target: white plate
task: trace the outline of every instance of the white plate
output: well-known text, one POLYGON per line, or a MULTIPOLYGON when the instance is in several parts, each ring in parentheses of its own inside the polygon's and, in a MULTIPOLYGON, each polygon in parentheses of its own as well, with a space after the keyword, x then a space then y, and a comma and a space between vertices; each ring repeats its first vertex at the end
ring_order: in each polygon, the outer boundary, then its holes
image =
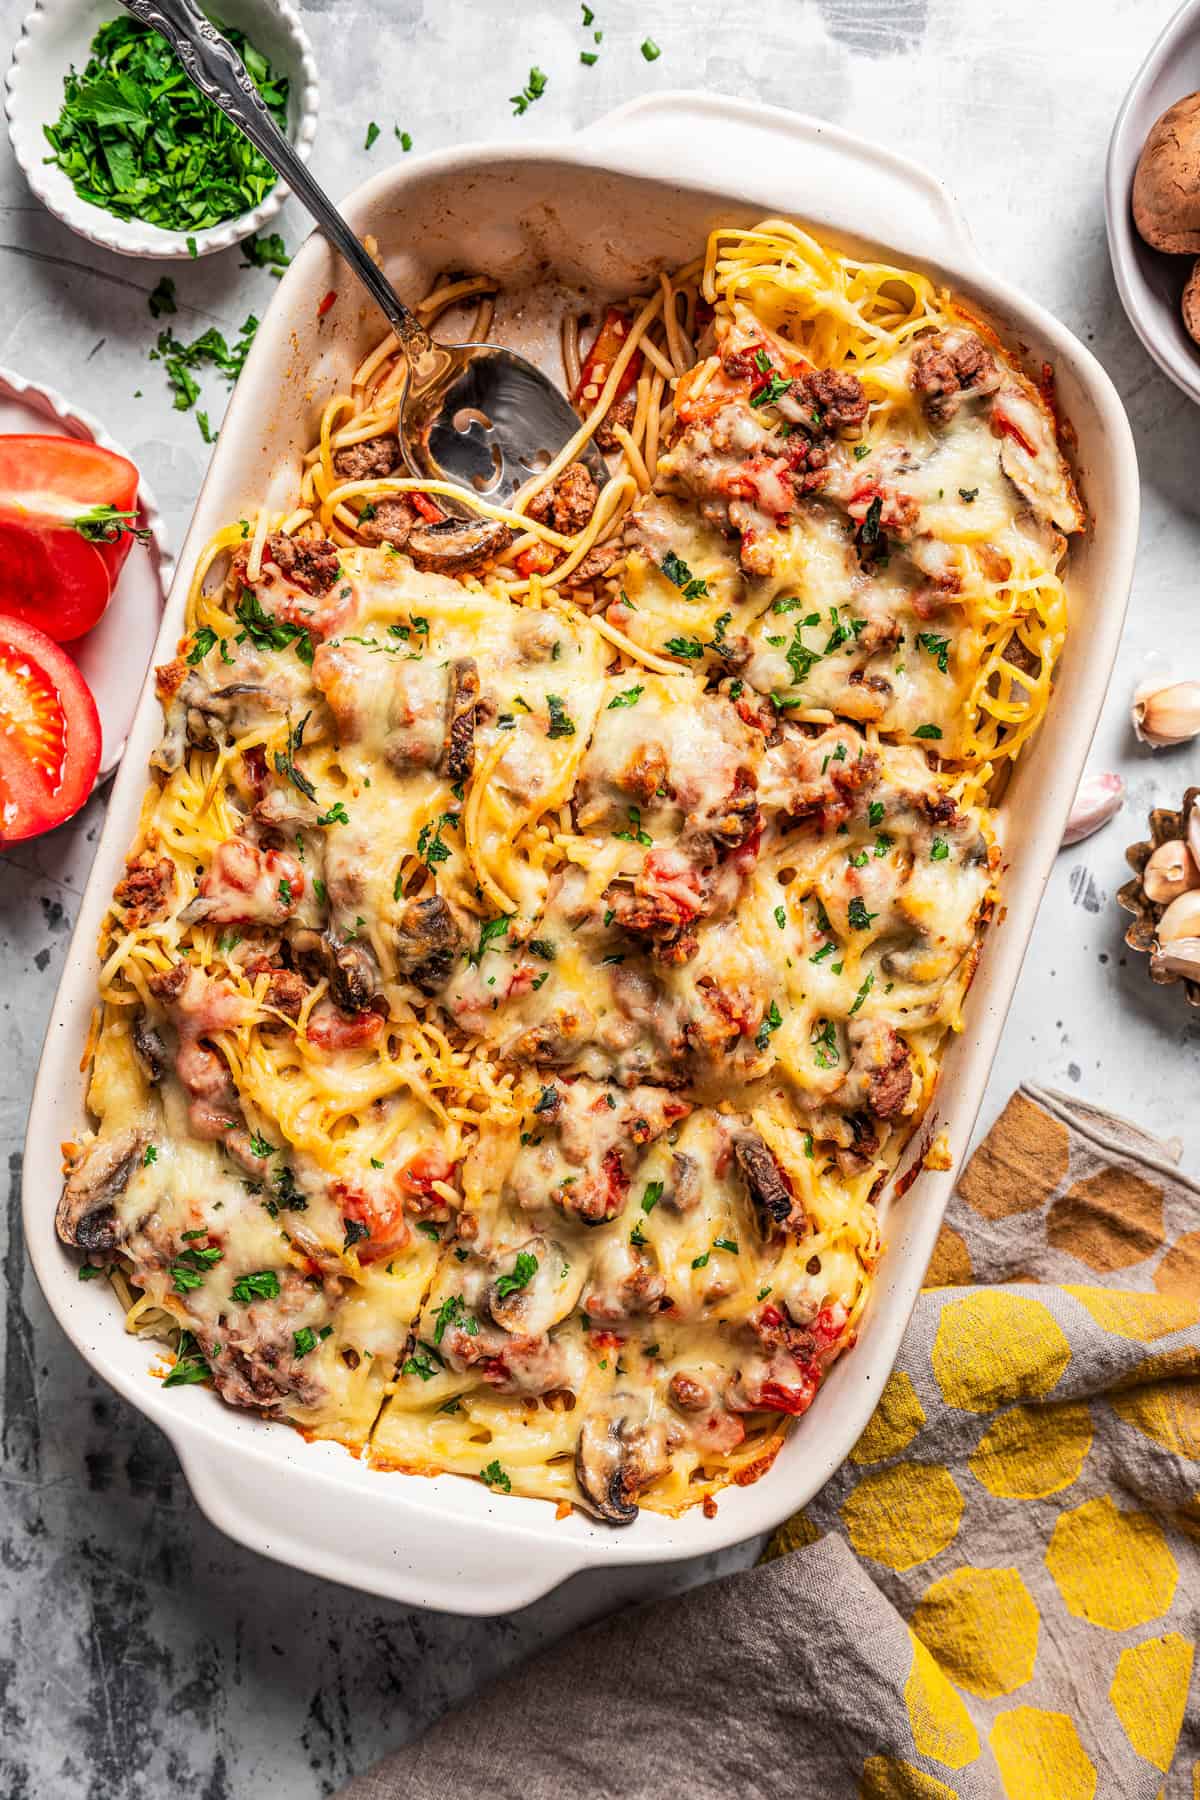
MULTIPOLYGON (((151 534, 146 541, 136 541, 127 556, 109 607, 97 625, 82 638, 64 647, 77 663, 95 698, 102 728, 102 748, 97 783, 114 773, 124 750, 160 625, 165 597, 171 583, 175 562, 168 548, 165 527, 149 487, 139 475, 138 526, 151 534)), ((93 418, 73 407, 53 390, 29 382, 14 372, 0 368, 0 435, 38 433, 86 440, 134 460, 93 418)))
POLYGON ((1105 195, 1108 242, 1117 288, 1126 313, 1141 342, 1164 373, 1195 402, 1200 403, 1200 348, 1184 329, 1180 307, 1181 293, 1196 259, 1187 255, 1168 255, 1148 247, 1134 227, 1131 203, 1133 177, 1144 143, 1155 122, 1173 103, 1200 88, 1200 0, 1187 0, 1160 35, 1134 79, 1114 125, 1107 158, 1105 195))
MULTIPOLYGON (((1069 599, 1073 628, 1045 726, 1018 765, 996 820, 1006 866, 1004 911, 993 927, 966 1009, 966 1030, 949 1045, 932 1114, 956 1162, 964 1155, 1032 927, 1103 700, 1123 621, 1137 537, 1138 481, 1131 431, 1109 377, 1060 323, 985 267, 947 190, 905 159, 812 118, 704 94, 664 94, 623 108, 572 140, 460 146, 379 172, 343 203, 353 230, 377 236, 387 271, 402 292, 421 293, 439 268, 487 267, 504 283, 501 333, 553 368, 558 334, 546 329, 557 278, 603 295, 626 295, 655 272, 692 258, 713 226, 787 213, 843 246, 925 269, 961 292, 1012 343, 1027 345, 1030 364, 1054 363, 1059 401, 1077 433, 1077 465, 1093 528, 1072 551, 1069 599)), ((886 1213, 886 1246, 856 1348, 840 1358, 764 1480, 721 1493, 715 1519, 695 1508, 676 1520, 643 1510, 629 1527, 615 1531, 577 1513, 557 1521, 550 1502, 497 1496, 476 1481, 383 1472, 337 1448, 231 1408, 202 1386, 167 1391, 149 1372, 154 1352, 127 1332, 105 1284, 83 1283, 53 1232, 62 1142, 86 1117, 80 1066, 95 998, 97 930, 141 811, 147 757, 161 738, 161 710, 147 683, 78 918, 39 1069, 26 1144, 23 1221, 32 1262, 54 1314, 93 1368, 170 1436, 197 1501, 214 1523, 250 1546, 305 1570, 399 1600, 472 1613, 509 1613, 584 1567, 649 1564, 713 1551, 767 1529, 805 1503, 848 1455, 876 1404, 922 1281, 954 1179, 953 1170, 924 1170, 886 1213)), ((257 333, 199 498, 164 619, 160 650, 168 655, 182 627, 189 577, 210 535, 275 485, 293 489, 325 397, 340 390, 382 327, 317 233, 295 257, 257 333), (334 288, 338 302, 318 318, 320 298, 334 288)))
MULTIPOLYGON (((134 220, 123 220, 78 198, 68 175, 45 159, 51 152, 42 127, 57 120, 62 106, 64 78, 71 67, 84 70, 96 32, 120 11, 116 0, 41 0, 25 19, 6 80, 5 109, 13 152, 33 192, 55 216, 88 241, 128 255, 177 261, 190 258, 189 235, 134 220)), ((278 73, 289 78, 288 135, 300 159, 307 161, 315 135, 319 102, 317 71, 312 46, 289 0, 223 0, 214 10, 223 24, 242 31, 278 73)), ((263 228, 279 211, 291 190, 280 180, 255 210, 192 235, 197 257, 224 250, 263 228)))

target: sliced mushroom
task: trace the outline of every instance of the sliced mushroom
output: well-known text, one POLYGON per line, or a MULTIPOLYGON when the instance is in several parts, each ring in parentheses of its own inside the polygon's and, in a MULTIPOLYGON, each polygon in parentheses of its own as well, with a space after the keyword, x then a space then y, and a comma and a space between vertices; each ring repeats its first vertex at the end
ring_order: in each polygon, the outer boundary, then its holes
POLYGON ((115 1211, 115 1202, 123 1193, 144 1152, 149 1137, 145 1130, 130 1128, 108 1137, 98 1138, 86 1147, 68 1177, 56 1213, 56 1229, 61 1240, 91 1253, 115 1250, 125 1234, 115 1211))
POLYGON ((140 1065, 148 1080, 153 1085, 160 1083, 170 1066, 170 1059, 161 1035, 149 1021, 144 1011, 139 1009, 134 1017, 131 1029, 131 1041, 140 1065))
POLYGON ((606 1407, 592 1411, 584 1422, 576 1446, 575 1473, 584 1503, 597 1517, 617 1526, 631 1523, 639 1511, 634 1497, 669 1467, 664 1422, 634 1423, 629 1414, 640 1405, 631 1394, 616 1394, 606 1407))
POLYGON ((331 995, 342 1010, 358 1013, 367 1009, 379 990, 380 974, 373 956, 367 948, 358 943, 342 942, 331 932, 325 934, 323 940, 327 960, 326 965, 331 995))
POLYGON ((444 758, 445 775, 448 780, 461 783, 471 776, 474 765, 474 740, 480 685, 477 664, 472 657, 457 659, 452 665, 448 700, 444 758))
POLYGON ((702 1199, 701 1166, 695 1157, 685 1152, 673 1152, 672 1157, 672 1180, 663 1197, 665 1203, 681 1212, 692 1210, 702 1199))
POLYGON ((791 1187, 772 1152, 757 1132, 746 1130, 735 1134, 733 1141, 735 1158, 746 1180, 751 1199, 769 1224, 783 1224, 791 1215, 794 1203, 791 1187))
POLYGON ((459 575, 477 570, 505 550, 512 541, 512 533, 506 525, 489 519, 467 520, 452 518, 415 528, 408 538, 406 549, 415 567, 420 571, 459 575))
POLYGON ((432 997, 446 984, 462 941, 462 935, 449 906, 441 895, 434 895, 424 899, 409 901, 397 926, 395 948, 397 970, 423 993, 432 997))
POLYGON ((558 1242, 536 1235, 504 1257, 504 1266, 487 1289, 486 1303, 493 1319, 509 1333, 529 1337, 542 1336, 572 1312, 585 1282, 586 1264, 580 1259, 573 1260, 558 1242))

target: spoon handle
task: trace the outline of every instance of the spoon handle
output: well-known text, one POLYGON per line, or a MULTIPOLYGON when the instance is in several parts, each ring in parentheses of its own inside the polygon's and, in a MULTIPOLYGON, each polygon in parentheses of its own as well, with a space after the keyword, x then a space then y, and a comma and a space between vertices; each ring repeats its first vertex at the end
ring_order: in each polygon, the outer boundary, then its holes
POLYGON ((443 355, 415 316, 405 306, 278 127, 235 50, 190 0, 121 0, 126 10, 142 23, 159 32, 168 41, 195 87, 233 121, 306 207, 321 231, 348 263, 392 325, 414 367, 441 360, 443 355))

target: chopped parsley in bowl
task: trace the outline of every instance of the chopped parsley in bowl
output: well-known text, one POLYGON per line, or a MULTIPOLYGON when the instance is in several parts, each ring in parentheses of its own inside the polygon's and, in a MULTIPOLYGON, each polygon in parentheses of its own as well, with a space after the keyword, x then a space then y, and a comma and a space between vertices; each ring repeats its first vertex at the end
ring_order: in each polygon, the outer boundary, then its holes
MULTIPOLYGON (((89 240, 128 254, 182 258, 224 249, 262 228, 278 211, 289 191, 240 131, 194 88, 166 40, 131 17, 113 18, 114 0, 43 0, 27 21, 9 73, 8 118, 14 151, 34 191, 58 217, 89 240)), ((302 158, 307 158, 315 131, 318 94, 313 53, 290 0, 219 0, 214 22, 236 49, 272 115, 302 158)))
MULTIPOLYGON (((73 67, 66 76, 62 110, 56 122, 43 128, 53 153, 49 160, 67 174, 79 198, 122 219, 138 219, 170 230, 194 233, 254 210, 276 184, 277 174, 231 121, 196 89, 162 35, 127 16, 102 26, 91 45, 91 56, 81 75, 73 67)), ((252 78, 276 123, 287 132, 288 79, 276 72, 242 32, 221 26, 252 78)))

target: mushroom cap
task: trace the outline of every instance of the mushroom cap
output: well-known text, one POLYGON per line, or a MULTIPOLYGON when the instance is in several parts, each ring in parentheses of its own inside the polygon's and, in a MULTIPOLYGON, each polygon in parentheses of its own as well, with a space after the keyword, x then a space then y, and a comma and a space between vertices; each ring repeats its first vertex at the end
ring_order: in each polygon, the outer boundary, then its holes
POLYGON ((1154 124, 1141 151, 1133 182, 1132 205, 1135 226, 1147 245, 1167 253, 1200 254, 1200 93, 1194 93, 1174 103, 1154 124))
POLYGON ((1200 345, 1200 260, 1196 260, 1181 297, 1181 311, 1185 328, 1192 339, 1200 345))

